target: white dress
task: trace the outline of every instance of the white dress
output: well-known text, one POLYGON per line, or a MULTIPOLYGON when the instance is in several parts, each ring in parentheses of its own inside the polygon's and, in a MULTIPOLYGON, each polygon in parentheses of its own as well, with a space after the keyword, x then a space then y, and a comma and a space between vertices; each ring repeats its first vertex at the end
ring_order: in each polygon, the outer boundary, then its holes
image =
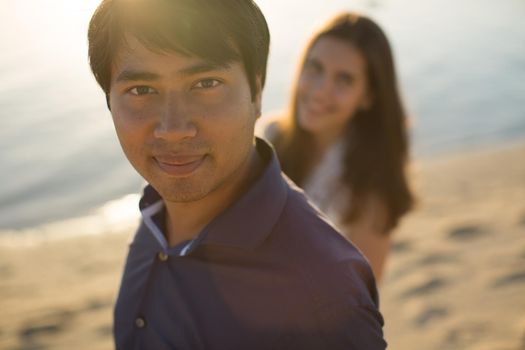
MULTIPOLYGON (((302 187, 309 198, 311 203, 315 205, 320 211, 324 213, 331 223, 341 231, 343 231, 343 214, 348 206, 351 195, 350 190, 341 180, 341 176, 343 171, 344 149, 344 140, 341 139, 336 142, 326 151, 321 160, 306 179, 302 187)), ((276 139, 279 134, 279 125, 277 121, 270 118, 265 120, 259 121, 258 128, 259 134, 271 142, 276 139)))
POLYGON ((343 215, 349 203, 351 196, 351 190, 342 182, 341 177, 343 171, 344 151, 344 143, 342 139, 332 145, 326 152, 319 163, 307 178, 302 187, 314 205, 323 212, 334 225, 341 230, 344 228, 343 221, 343 215))

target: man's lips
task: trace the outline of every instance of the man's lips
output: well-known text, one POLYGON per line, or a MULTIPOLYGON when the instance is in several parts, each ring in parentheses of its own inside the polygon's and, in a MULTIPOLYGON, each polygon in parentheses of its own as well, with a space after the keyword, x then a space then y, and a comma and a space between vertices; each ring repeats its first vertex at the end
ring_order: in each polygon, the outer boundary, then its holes
POLYGON ((189 175, 199 167, 205 159, 206 155, 158 155, 153 157, 160 169, 169 175, 174 176, 185 176, 189 175))

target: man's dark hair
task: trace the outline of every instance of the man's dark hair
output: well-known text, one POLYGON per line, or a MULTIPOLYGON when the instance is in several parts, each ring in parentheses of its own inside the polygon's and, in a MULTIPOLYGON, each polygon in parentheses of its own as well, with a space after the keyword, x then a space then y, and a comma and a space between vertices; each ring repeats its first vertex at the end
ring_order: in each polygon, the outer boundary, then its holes
POLYGON ((90 66, 97 81, 108 96, 110 89, 112 65, 119 49, 126 44, 126 36, 130 35, 136 38, 151 51, 168 53, 175 52, 185 55, 199 57, 214 64, 223 65, 233 61, 240 61, 243 65, 248 78, 253 100, 256 92, 256 77, 260 75, 262 87, 264 86, 270 37, 266 21, 258 6, 251 0, 103 0, 95 12, 90 22, 88 33, 90 66))

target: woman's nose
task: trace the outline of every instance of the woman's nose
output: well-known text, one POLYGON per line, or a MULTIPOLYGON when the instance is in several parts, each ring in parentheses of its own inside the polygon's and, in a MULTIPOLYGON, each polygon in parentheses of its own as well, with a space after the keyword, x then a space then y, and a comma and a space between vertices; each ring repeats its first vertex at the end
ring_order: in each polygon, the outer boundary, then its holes
POLYGON ((322 96, 327 95, 331 93, 331 86, 329 77, 325 74, 321 74, 313 81, 311 86, 313 95, 318 96, 322 96))

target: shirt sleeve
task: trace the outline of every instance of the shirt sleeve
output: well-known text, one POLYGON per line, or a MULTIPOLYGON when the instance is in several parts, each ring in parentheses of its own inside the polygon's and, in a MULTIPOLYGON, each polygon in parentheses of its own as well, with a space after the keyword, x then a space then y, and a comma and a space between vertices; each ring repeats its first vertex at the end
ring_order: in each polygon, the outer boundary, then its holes
POLYGON ((387 345, 386 341, 384 340, 382 328, 384 323, 382 316, 374 306, 360 305, 334 305, 319 311, 319 318, 320 326, 324 340, 327 345, 326 349, 335 349, 358 350, 362 349, 371 350, 375 350, 386 349, 387 345))
POLYGON ((384 320, 379 310, 379 298, 371 270, 364 260, 360 259, 348 259, 340 262, 329 270, 341 272, 338 279, 323 280, 323 287, 317 282, 316 312, 320 330, 327 349, 365 350, 381 350, 387 347, 383 334, 384 320))

